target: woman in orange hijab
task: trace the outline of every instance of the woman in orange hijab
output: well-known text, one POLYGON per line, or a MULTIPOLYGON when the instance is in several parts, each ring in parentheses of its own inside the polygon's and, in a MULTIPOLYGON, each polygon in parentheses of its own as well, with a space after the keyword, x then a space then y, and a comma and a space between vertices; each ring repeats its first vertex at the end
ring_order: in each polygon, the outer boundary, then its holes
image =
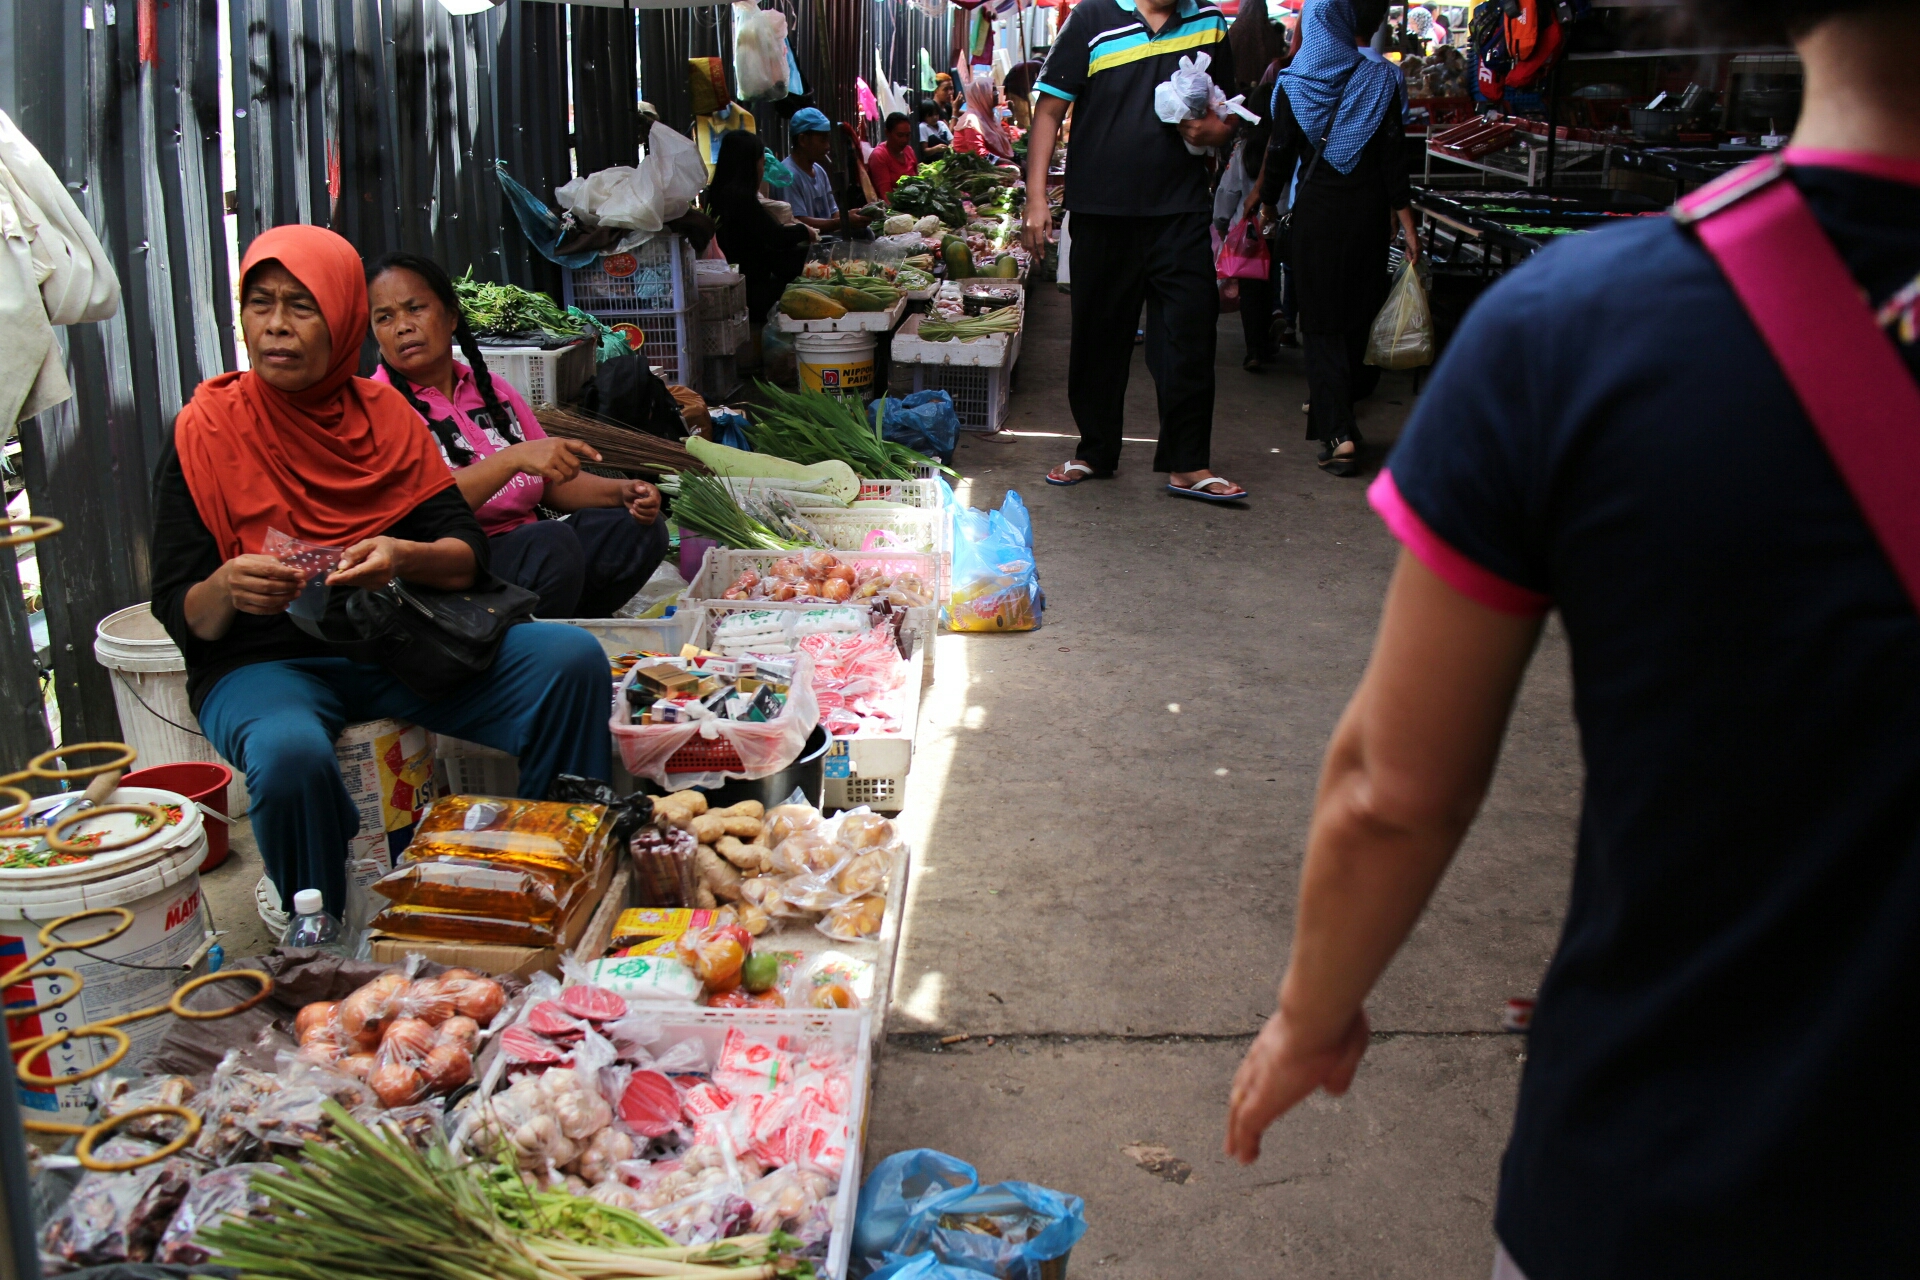
POLYGON ((341 779, 332 744, 348 723, 394 716, 519 756, 521 794, 541 798, 556 772, 607 777, 609 682, 605 654, 589 634, 563 625, 526 624, 510 628, 490 669, 451 695, 428 701, 379 666, 355 661, 296 626, 287 611, 317 607, 330 587, 377 587, 395 579, 444 590, 468 587, 487 568, 488 543, 420 418, 395 389, 353 375, 369 320, 362 262, 346 240, 322 228, 288 225, 255 238, 242 264, 241 320, 251 369, 205 381, 179 415, 156 475, 152 610, 186 656, 189 702, 216 751, 246 773, 255 837, 284 905, 301 889, 321 889, 330 915, 345 910, 345 853, 360 821, 341 779))

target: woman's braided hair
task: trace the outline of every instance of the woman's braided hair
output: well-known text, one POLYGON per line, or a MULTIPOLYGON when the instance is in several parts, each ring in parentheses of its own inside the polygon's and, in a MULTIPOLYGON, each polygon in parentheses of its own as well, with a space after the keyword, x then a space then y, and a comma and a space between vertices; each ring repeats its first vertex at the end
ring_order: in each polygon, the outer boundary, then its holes
MULTIPOLYGON (((523 442, 517 418, 503 407, 498 397, 479 344, 459 304, 450 276, 437 262, 423 256, 397 251, 383 255, 368 266, 365 277, 369 285, 388 270, 403 269, 420 276, 456 320, 455 338, 483 398, 493 427, 511 443, 523 442)), ((452 467, 459 470, 475 462, 475 455, 454 421, 446 418, 435 420, 420 400, 411 381, 386 361, 383 354, 381 363, 393 385, 424 419, 440 443, 452 467)))

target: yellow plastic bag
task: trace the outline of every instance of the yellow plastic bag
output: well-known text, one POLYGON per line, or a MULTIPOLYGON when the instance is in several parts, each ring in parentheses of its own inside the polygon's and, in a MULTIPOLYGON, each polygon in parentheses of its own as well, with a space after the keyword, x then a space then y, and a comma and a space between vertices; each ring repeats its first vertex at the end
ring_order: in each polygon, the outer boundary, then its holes
POLYGON ((1403 262, 1384 305, 1373 324, 1365 357, 1366 364, 1390 370, 1404 370, 1427 366, 1434 362, 1435 350, 1432 316, 1425 290, 1412 264, 1403 262))

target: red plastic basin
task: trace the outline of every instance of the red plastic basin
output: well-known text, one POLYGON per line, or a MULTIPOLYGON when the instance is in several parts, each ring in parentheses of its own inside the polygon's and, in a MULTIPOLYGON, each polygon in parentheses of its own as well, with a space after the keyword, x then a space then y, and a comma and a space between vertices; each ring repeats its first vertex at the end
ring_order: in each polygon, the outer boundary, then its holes
MULTIPOLYGON (((233 778, 233 770, 224 763, 198 762, 180 762, 148 767, 124 774, 120 785, 151 788, 176 792, 221 814, 228 814, 228 787, 233 778)), ((225 861, 229 852, 228 823, 215 819, 206 819, 208 854, 200 870, 212 870, 225 861)))

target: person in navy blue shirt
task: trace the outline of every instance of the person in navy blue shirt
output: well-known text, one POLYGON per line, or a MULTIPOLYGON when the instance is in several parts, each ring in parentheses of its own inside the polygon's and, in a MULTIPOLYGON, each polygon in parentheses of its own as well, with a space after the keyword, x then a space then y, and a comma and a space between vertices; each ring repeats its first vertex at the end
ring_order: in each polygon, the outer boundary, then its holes
MULTIPOLYGON (((1548 610, 1559 609, 1569 642, 1586 782, 1565 932, 1541 985, 1497 1207, 1497 1277, 1547 1280, 1920 1275, 1920 1095, 1913 1086, 1913 1027, 1920 1018, 1920 616, 1785 377, 1714 259, 1672 218, 1650 218, 1560 243, 1505 278, 1467 317, 1371 496, 1403 545, 1371 664, 1331 743, 1308 846, 1292 955, 1275 1014, 1250 1049, 1233 1089, 1227 1150, 1250 1162, 1268 1125, 1316 1088, 1345 1091, 1368 1044, 1364 997, 1412 928, 1484 795, 1517 686, 1548 610)), ((1736 9, 1794 39, 1806 72, 1805 107, 1786 157, 1790 176, 1910 371, 1920 374, 1920 84, 1905 46, 1910 5, 1778 0, 1736 9)))

